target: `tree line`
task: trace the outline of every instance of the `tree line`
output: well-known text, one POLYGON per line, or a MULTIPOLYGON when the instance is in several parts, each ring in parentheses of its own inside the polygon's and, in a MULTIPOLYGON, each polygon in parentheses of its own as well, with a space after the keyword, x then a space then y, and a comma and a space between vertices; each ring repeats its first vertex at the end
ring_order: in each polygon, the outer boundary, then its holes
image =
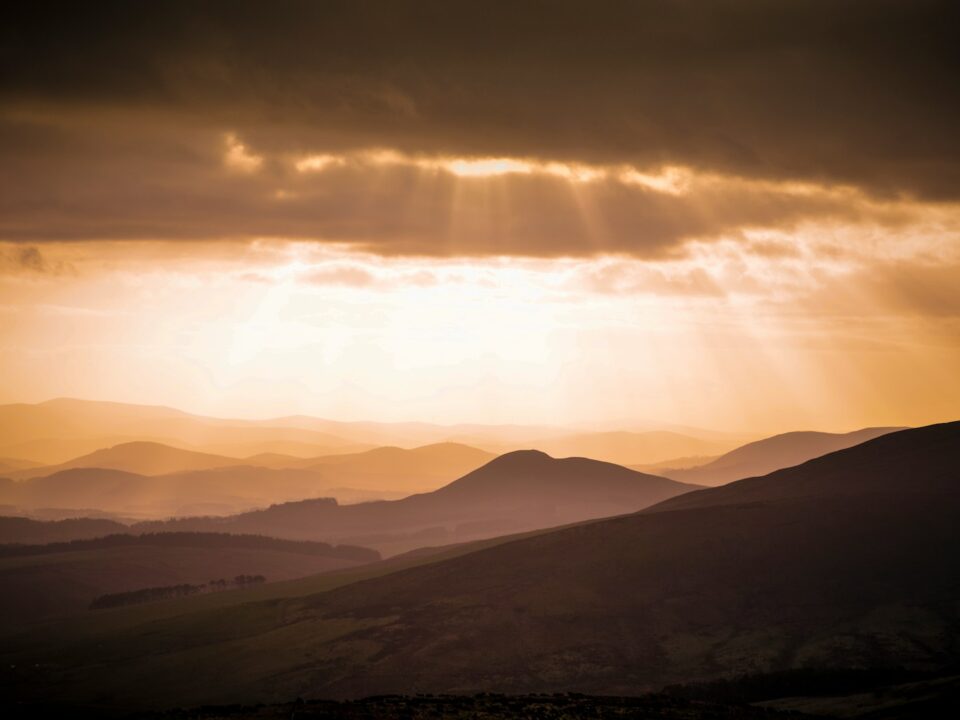
POLYGON ((94 599, 89 606, 91 610, 104 609, 185 597, 202 593, 241 589, 266 583, 265 575, 250 575, 240 574, 231 579, 216 579, 203 584, 194 584, 184 583, 166 586, 151 587, 125 592, 103 594, 94 599))

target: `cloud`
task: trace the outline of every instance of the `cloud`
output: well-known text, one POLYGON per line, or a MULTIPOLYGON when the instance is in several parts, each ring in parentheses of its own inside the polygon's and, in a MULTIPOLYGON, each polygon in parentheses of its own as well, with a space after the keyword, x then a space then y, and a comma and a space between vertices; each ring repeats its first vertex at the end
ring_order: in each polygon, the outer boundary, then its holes
POLYGON ((323 286, 333 285, 364 288, 374 285, 377 281, 376 276, 368 270, 357 265, 327 264, 312 269, 303 273, 298 276, 299 281, 304 283, 323 286))
POLYGON ((31 245, 21 246, 9 245, 5 247, 0 246, 0 274, 33 276, 40 275, 58 275, 68 272, 73 272, 73 268, 69 263, 62 261, 49 262, 38 247, 31 245))
MULTIPOLYGON (((960 94, 955 93, 957 4, 930 0, 855 2, 729 0, 661 3, 521 2, 491 7, 487 3, 283 2, 267 11, 260 2, 173 2, 138 7, 110 1, 90 6, 38 2, 19 6, 0 27, 4 66, 13 69, 0 84, 0 240, 34 244, 58 240, 242 240, 280 238, 338 244, 383 255, 585 257, 612 253, 647 259, 683 256, 691 242, 745 237, 758 228, 786 232, 805 226, 910 227, 926 214, 947 215, 952 233, 960 216, 960 94)), ((755 254, 795 255, 794 242, 754 243, 755 254)))
MULTIPOLYGON (((907 225, 932 209, 929 203, 874 198, 855 188, 723 176, 675 167, 656 173, 642 173, 628 164, 594 165, 541 162, 528 158, 467 159, 376 150, 321 155, 274 153, 252 149, 246 138, 209 129, 161 134, 128 118, 94 115, 72 120, 49 114, 24 114, 6 121, 0 133, 0 154, 6 152, 9 161, 0 167, 0 238, 11 241, 80 240, 187 240, 281 238, 339 243, 385 255, 469 256, 518 255, 549 257, 621 253, 643 258, 676 255, 686 242, 740 234, 751 228, 789 229, 807 221, 907 225)), ((941 215, 956 206, 939 204, 941 215)))
MULTIPOLYGON (((808 306, 820 313, 855 317, 874 315, 903 315, 930 319, 939 322, 960 319, 960 261, 937 263, 915 259, 897 262, 881 261, 864 264, 854 272, 840 277, 829 278, 808 301, 808 306)), ((953 324, 954 344, 960 336, 960 326, 953 324)))
POLYGON ((954 89, 959 67, 954 43, 960 8, 950 0, 877 1, 866 4, 852 0, 718 0, 707 2, 519 2, 494 6, 481 2, 284 2, 266 9, 260 2, 174 2, 133 7, 123 1, 90 4, 28 3, 7 14, 0 33, 6 72, 0 95, 4 107, 48 107, 66 115, 91 108, 120 111, 143 108, 149 129, 189 131, 201 127, 237 132, 257 153, 312 152, 320 154, 381 145, 410 153, 523 158, 591 163, 628 162, 643 169, 675 164, 728 175, 850 184, 883 194, 910 193, 937 200, 960 196, 960 99, 954 89))
POLYGON ((597 265, 585 266, 574 273, 569 282, 570 289, 577 293, 584 290, 596 293, 627 296, 649 295, 661 297, 680 296, 703 298, 725 297, 726 289, 704 267, 674 264, 656 266, 646 263, 608 261, 597 265))

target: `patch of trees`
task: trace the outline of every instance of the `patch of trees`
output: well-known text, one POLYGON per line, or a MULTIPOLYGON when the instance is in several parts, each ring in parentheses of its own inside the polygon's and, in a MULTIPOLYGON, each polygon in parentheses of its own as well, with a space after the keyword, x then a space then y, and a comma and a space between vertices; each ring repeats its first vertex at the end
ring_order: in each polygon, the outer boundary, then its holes
POLYGON ((90 606, 91 610, 104 609, 180 598, 207 592, 217 592, 247 588, 265 583, 267 579, 262 575, 250 575, 240 574, 231 579, 216 579, 203 584, 191 584, 185 583, 167 586, 151 587, 130 591, 106 594, 99 596, 93 600, 90 606))
POLYGON ((368 548, 346 545, 335 546, 324 542, 286 540, 262 535, 201 532, 160 532, 139 534, 110 534, 100 538, 51 543, 43 545, 0 545, 0 557, 35 555, 136 546, 171 547, 188 547, 208 549, 256 549, 315 556, 322 556, 362 562, 374 562, 380 559, 380 553, 368 548))
POLYGON ((484 693, 477 695, 384 695, 355 700, 298 700, 278 705, 258 706, 212 706, 168 711, 151 717, 155 720, 244 720, 256 718, 337 718, 341 720, 434 720, 438 718, 455 718, 459 720, 485 720, 516 717, 549 720, 600 720, 650 718, 661 720, 766 720, 798 718, 795 714, 762 708, 691 701, 661 694, 654 694, 635 697, 593 696, 574 693, 512 696, 484 693))
POLYGON ((879 688, 932 678, 935 673, 887 667, 854 669, 836 668, 802 668, 769 673, 751 674, 707 682, 670 686, 663 689, 665 694, 691 700, 727 703, 754 703, 783 697, 798 696, 837 696, 874 691, 879 688))

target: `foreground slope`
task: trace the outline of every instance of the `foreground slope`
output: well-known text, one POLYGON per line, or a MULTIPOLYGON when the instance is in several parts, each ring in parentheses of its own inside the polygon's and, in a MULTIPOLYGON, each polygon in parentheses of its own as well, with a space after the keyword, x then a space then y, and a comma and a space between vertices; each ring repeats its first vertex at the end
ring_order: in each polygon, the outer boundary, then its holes
POLYGON ((711 486, 716 486, 744 478, 765 475, 780 469, 797 465, 811 459, 859 444, 903 428, 888 427, 864 428, 850 433, 802 432, 789 432, 749 443, 733 450, 705 464, 685 469, 661 469, 660 473, 677 480, 711 486))
POLYGON ((306 539, 368 546, 390 555, 423 546, 461 542, 633 512, 697 487, 637 472, 615 465, 582 458, 555 459, 539 451, 519 451, 501 456, 441 489, 393 501, 383 501, 341 506, 329 498, 289 503, 225 518, 189 518, 135 525, 135 531, 191 531, 253 533, 292 539, 306 539))
POLYGON ((57 648, 38 649, 32 659, 42 669, 16 674, 15 692, 25 697, 54 685, 75 701, 110 692, 114 702, 130 706, 287 699, 298 696, 361 696, 387 692, 456 691, 635 693, 665 684, 792 668, 907 667, 938 670, 960 662, 960 569, 955 550, 960 544, 960 422, 895 433, 744 485, 755 487, 746 502, 728 502, 730 489, 702 490, 685 510, 678 499, 649 512, 574 526, 303 598, 224 611, 213 618, 174 619, 166 627, 148 626, 73 649, 70 665, 42 665, 57 648))
POLYGON ((57 616, 86 612, 94 600, 102 595, 184 584, 207 585, 212 581, 222 579, 229 581, 239 575, 262 576, 265 582, 275 582, 372 563, 380 559, 376 552, 364 548, 286 541, 254 536, 170 533, 161 535, 112 535, 102 538, 39 546, 0 546, 0 584, 5 590, 0 596, 0 628, 15 627, 24 623, 57 616))

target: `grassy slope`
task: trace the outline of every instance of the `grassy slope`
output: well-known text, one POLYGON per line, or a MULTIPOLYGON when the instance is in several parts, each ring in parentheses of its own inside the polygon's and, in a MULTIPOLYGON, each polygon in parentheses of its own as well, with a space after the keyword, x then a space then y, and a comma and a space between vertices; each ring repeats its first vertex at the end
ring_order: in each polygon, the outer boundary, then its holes
MULTIPOLYGON (((24 631, 9 627, 0 627, 4 650, 3 657, 14 662, 25 660, 35 646, 41 655, 53 655, 74 648, 78 659, 82 657, 86 643, 110 638, 119 645, 136 646, 144 637, 161 638, 168 632, 173 637, 180 637, 179 627, 203 627, 224 613, 233 613, 246 618, 271 615, 270 608, 278 602, 297 602, 299 598, 320 594, 346 585, 387 575, 391 573, 458 557, 472 552, 549 531, 540 531, 438 548, 427 548, 383 561, 230 592, 207 594, 155 603, 99 611, 59 620, 52 620, 24 631)), ((204 636, 212 642, 219 639, 215 633, 204 636)))
POLYGON ((88 606, 98 595, 186 583, 198 585, 220 578, 229 579, 241 574, 265 576, 268 581, 284 580, 357 566, 357 561, 346 558, 258 548, 141 546, 108 548, 27 556, 0 558, 0 584, 5 590, 0 596, 0 628, 16 628, 26 623, 63 615, 88 614, 88 606))

